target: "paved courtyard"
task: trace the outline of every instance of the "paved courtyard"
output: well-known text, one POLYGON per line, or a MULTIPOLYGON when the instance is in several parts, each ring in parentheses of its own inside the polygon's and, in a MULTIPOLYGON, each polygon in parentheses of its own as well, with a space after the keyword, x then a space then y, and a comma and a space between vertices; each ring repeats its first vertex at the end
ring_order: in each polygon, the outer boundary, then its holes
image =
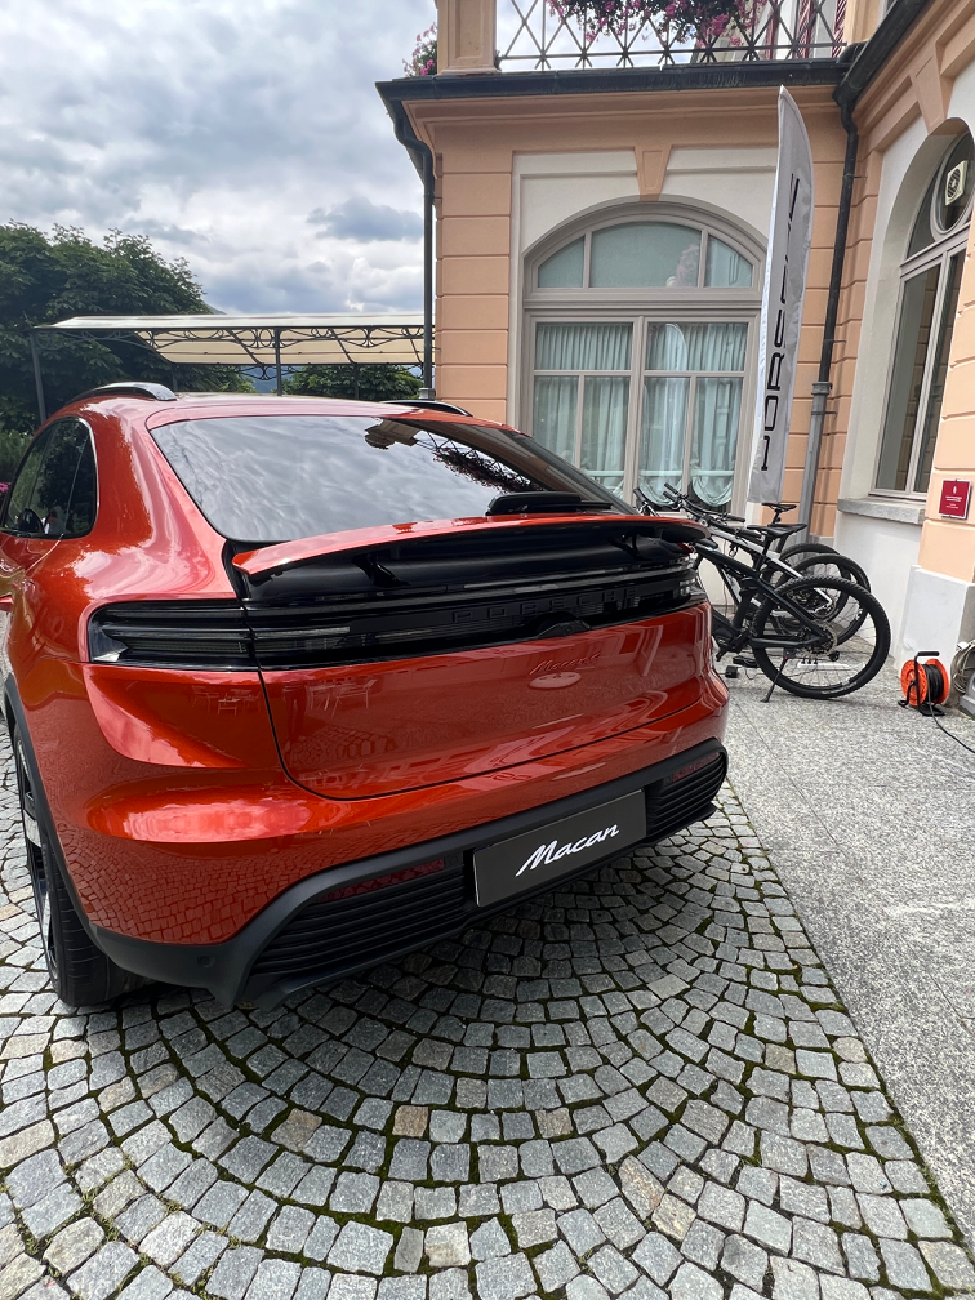
POLYGON ((274 1013, 226 1009, 205 995, 158 987, 129 996, 118 1010, 69 1011, 55 1000, 44 973, 8 764, 0 827, 6 845, 0 901, 0 1176, 0 1299, 217 1297, 262 1300, 515 1300, 523 1296, 640 1300, 890 1300, 975 1290, 973 1265, 772 865, 732 789, 710 822, 423 952, 327 990, 305 992, 274 1013))
MULTIPOLYGON (((768 705, 761 702, 768 684, 764 678, 732 682, 728 739, 732 774, 739 794, 897 1106, 909 1126, 971 1245, 975 1242, 975 758, 914 710, 899 710, 897 673, 892 663, 866 689, 834 702, 811 702, 776 691, 768 705)), ((942 725, 975 749, 975 721, 954 713, 942 725)))

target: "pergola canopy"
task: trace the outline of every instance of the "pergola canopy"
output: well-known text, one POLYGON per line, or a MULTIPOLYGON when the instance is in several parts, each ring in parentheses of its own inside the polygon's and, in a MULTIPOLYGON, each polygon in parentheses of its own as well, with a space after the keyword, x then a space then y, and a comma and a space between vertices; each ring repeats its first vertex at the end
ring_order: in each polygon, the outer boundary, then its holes
POLYGON ((73 317, 52 325, 35 327, 36 335, 59 333, 88 339, 137 341, 172 363, 200 365, 213 364, 262 367, 266 372, 272 368, 310 364, 397 364, 414 366, 423 364, 423 318, 421 314, 376 315, 272 314, 264 315, 189 315, 73 317))

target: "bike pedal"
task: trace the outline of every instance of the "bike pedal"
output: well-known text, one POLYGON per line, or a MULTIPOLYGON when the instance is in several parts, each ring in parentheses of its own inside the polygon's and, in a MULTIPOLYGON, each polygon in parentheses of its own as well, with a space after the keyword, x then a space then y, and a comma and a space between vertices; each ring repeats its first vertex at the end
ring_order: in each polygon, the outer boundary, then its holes
POLYGON ((735 656, 733 660, 734 664, 749 668, 757 668, 757 663, 755 659, 747 656, 735 656))
POLYGON ((724 670, 724 676, 728 679, 737 679, 739 676, 739 668, 733 665, 727 665, 724 670))

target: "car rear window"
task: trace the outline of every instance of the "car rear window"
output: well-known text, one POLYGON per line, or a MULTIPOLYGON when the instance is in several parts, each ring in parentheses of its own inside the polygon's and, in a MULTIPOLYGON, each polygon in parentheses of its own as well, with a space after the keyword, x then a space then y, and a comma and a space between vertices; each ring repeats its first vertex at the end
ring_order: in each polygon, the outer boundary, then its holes
POLYGON ((218 533, 230 539, 259 543, 277 542, 372 526, 483 515, 492 500, 503 494, 549 490, 576 493, 596 509, 629 511, 618 499, 531 439, 495 429, 410 420, 285 414, 211 418, 171 423, 152 429, 153 439, 202 513, 218 533))

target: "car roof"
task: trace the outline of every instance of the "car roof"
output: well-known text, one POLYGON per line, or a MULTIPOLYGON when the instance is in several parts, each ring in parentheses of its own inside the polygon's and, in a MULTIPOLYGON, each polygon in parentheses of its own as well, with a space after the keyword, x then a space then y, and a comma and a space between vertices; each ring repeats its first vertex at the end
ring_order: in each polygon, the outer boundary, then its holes
POLYGON ((86 410, 109 412, 127 424, 141 425, 147 428, 197 418, 211 418, 219 414, 234 416, 303 414, 376 416, 382 418, 405 415, 453 424, 473 424, 511 430, 507 425, 450 409, 448 404, 435 406, 421 401, 415 406, 408 398, 380 402, 302 395, 220 392, 173 392, 163 389, 165 398, 136 391, 138 385, 121 385, 114 391, 108 388, 83 394, 49 417, 49 422, 68 413, 79 414, 86 410))

